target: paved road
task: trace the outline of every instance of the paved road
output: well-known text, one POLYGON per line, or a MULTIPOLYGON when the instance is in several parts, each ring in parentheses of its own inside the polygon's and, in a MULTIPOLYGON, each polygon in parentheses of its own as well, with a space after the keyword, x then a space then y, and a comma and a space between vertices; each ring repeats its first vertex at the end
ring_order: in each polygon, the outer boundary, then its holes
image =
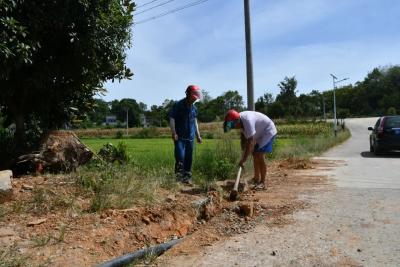
POLYGON ((336 184, 340 187, 373 188, 383 188, 400 189, 400 157, 399 153, 393 153, 378 157, 369 152, 369 145, 368 141, 370 131, 367 130, 368 126, 374 126, 377 118, 369 118, 367 119, 352 119, 347 121, 347 127, 351 130, 352 138, 343 144, 325 153, 322 158, 328 158, 332 159, 345 160, 346 166, 334 169, 331 174, 337 179, 336 184))
POLYGON ((327 174, 333 178, 337 186, 332 190, 311 192, 301 196, 313 203, 312 208, 295 213, 295 223, 281 228, 270 228, 263 226, 259 226, 251 233, 234 237, 227 241, 214 244, 198 257, 176 259, 171 265, 176 266, 400 266, 400 154, 395 154, 379 157, 375 157, 369 153, 368 136, 367 127, 374 124, 375 119, 353 119, 346 122, 352 133, 351 139, 324 154, 319 158, 340 160, 341 164, 329 171, 319 170, 323 174, 327 174))

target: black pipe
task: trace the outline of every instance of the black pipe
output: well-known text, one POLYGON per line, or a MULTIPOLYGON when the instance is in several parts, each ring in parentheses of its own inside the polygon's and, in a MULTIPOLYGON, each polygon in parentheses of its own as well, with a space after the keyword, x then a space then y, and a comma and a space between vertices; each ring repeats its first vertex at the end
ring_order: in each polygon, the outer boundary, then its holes
POLYGON ((115 258, 97 266, 98 267, 120 267, 128 264, 135 260, 141 259, 150 254, 156 255, 160 255, 181 241, 183 239, 176 239, 165 243, 158 245, 154 247, 150 247, 145 249, 142 249, 132 253, 126 254, 122 256, 115 258))

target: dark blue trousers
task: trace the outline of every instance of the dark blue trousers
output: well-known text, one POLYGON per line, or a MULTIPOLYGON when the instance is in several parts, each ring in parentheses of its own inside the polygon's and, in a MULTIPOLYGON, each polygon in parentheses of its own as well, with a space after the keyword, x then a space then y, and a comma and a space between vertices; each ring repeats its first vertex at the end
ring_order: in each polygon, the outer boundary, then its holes
POLYGON ((194 144, 194 140, 182 139, 178 139, 178 141, 175 141, 175 148, 174 152, 175 158, 175 173, 184 171, 186 173, 191 172, 193 155, 194 144))

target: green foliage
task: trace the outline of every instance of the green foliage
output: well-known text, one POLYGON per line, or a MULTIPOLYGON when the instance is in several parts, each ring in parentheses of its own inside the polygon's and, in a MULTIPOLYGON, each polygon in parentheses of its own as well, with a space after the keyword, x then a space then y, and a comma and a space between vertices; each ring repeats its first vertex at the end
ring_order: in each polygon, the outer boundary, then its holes
POLYGON ((285 77, 283 81, 281 81, 278 85, 281 91, 280 92, 277 96, 276 98, 276 102, 279 102, 285 107, 283 116, 289 116, 296 117, 299 115, 299 111, 298 100, 296 96, 296 93, 297 81, 294 76, 290 78, 286 77, 285 77))
POLYGON ((277 126, 278 134, 279 138, 287 138, 308 137, 314 137, 318 135, 325 136, 333 133, 332 124, 324 122, 317 122, 313 123, 307 122, 309 123, 304 123, 278 124, 277 126))
POLYGON ((392 107, 389 107, 386 113, 388 114, 386 115, 397 115, 397 113, 396 108, 392 107))
POLYGON ((224 138, 226 139, 217 140, 214 147, 212 148, 205 149, 196 155, 196 159, 194 163, 194 172, 200 176, 207 181, 222 180, 232 178, 234 174, 237 170, 237 165, 241 155, 240 148, 232 139, 224 138))
POLYGON ((125 143, 123 142, 119 142, 116 147, 114 146, 110 143, 105 144, 100 150, 98 154, 101 158, 107 162, 111 163, 115 163, 124 164, 128 162, 130 158, 127 152, 127 147, 125 143))
POLYGON ((115 100, 111 102, 111 114, 115 115, 116 116, 118 121, 124 122, 126 123, 127 112, 128 114, 128 126, 131 127, 135 127, 140 125, 140 114, 144 114, 146 109, 147 108, 145 104, 140 102, 139 103, 134 99, 125 98, 120 100, 115 100))
POLYGON ((93 195, 90 206, 90 211, 95 212, 110 208, 127 208, 134 204, 140 204, 140 205, 152 202, 156 199, 156 192, 157 180, 151 179, 145 176, 138 176, 138 170, 132 165, 119 165, 98 164, 94 165, 90 165, 80 169, 77 173, 73 174, 78 184, 80 185, 93 195))
POLYGON ((198 110, 198 117, 199 121, 204 122, 210 122, 224 117, 226 112, 230 109, 234 109, 240 111, 244 109, 243 97, 236 91, 231 90, 226 92, 214 99, 209 96, 207 92, 203 92, 206 96, 206 100, 201 102, 197 104, 198 110))
POLYGON ((41 247, 45 246, 49 243, 52 238, 52 236, 50 235, 46 235, 42 236, 36 236, 31 239, 31 240, 34 244, 34 247, 41 247))
POLYGON ((298 137, 294 139, 288 139, 288 142, 280 143, 278 145, 274 145, 274 149, 272 154, 269 156, 276 159, 285 158, 302 158, 306 159, 318 155, 332 147, 345 141, 350 137, 350 132, 346 129, 339 131, 337 137, 334 136, 332 132, 327 134, 323 134, 315 136, 306 136, 298 137))
POLYGON ((159 136, 159 132, 157 128, 155 127, 151 127, 147 128, 142 128, 139 132, 134 135, 135 138, 154 138, 159 136))
POLYGON ((118 130, 116 133, 115 137, 116 139, 120 139, 123 138, 124 133, 122 132, 124 131, 118 130))
POLYGON ((0 2, 0 67, 0 87, 2 91, 0 95, 0 105, 10 120, 16 124, 16 135, 18 145, 23 144, 24 140, 28 140, 25 135, 26 122, 30 121, 29 115, 36 118, 41 129, 55 128, 60 126, 90 109, 90 104, 95 94, 104 92, 103 85, 107 80, 128 78, 133 75, 125 65, 126 49, 130 46, 133 4, 129 1, 110 0, 94 1, 85 0, 79 1, 64 0, 48 1, 33 0, 29 1, 23 1, 5 0, 0 2))

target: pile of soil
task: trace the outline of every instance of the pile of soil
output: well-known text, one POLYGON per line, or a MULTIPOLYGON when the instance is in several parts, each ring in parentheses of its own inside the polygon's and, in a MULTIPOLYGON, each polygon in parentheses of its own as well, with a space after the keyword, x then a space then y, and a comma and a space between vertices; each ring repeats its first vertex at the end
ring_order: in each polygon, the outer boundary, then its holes
MULTIPOLYGON (((13 180, 13 198, 0 206, 0 252, 15 249, 21 257, 28 257, 29 265, 74 266, 92 266, 121 255, 149 246, 177 238, 186 237, 181 243, 169 251, 166 258, 179 254, 198 253, 199 248, 233 235, 246 233, 259 224, 265 224, 272 227, 278 227, 292 222, 288 215, 299 209, 307 208, 309 204, 297 197, 300 193, 327 182, 326 178, 308 175, 302 176, 296 175, 297 171, 292 167, 299 165, 276 161, 268 165, 268 187, 264 190, 249 190, 240 194, 240 201, 229 202, 229 190, 225 191, 217 190, 206 193, 186 187, 174 193, 166 191, 162 194, 164 200, 149 207, 138 207, 122 210, 107 210, 100 213, 81 212, 89 208, 88 200, 80 196, 74 184, 64 175, 54 176, 51 180, 44 176, 26 176, 13 180), (46 195, 53 195, 51 205, 46 199, 46 195), (70 196, 75 196, 73 203, 70 196)), ((312 162, 311 167, 321 163, 312 162)))

